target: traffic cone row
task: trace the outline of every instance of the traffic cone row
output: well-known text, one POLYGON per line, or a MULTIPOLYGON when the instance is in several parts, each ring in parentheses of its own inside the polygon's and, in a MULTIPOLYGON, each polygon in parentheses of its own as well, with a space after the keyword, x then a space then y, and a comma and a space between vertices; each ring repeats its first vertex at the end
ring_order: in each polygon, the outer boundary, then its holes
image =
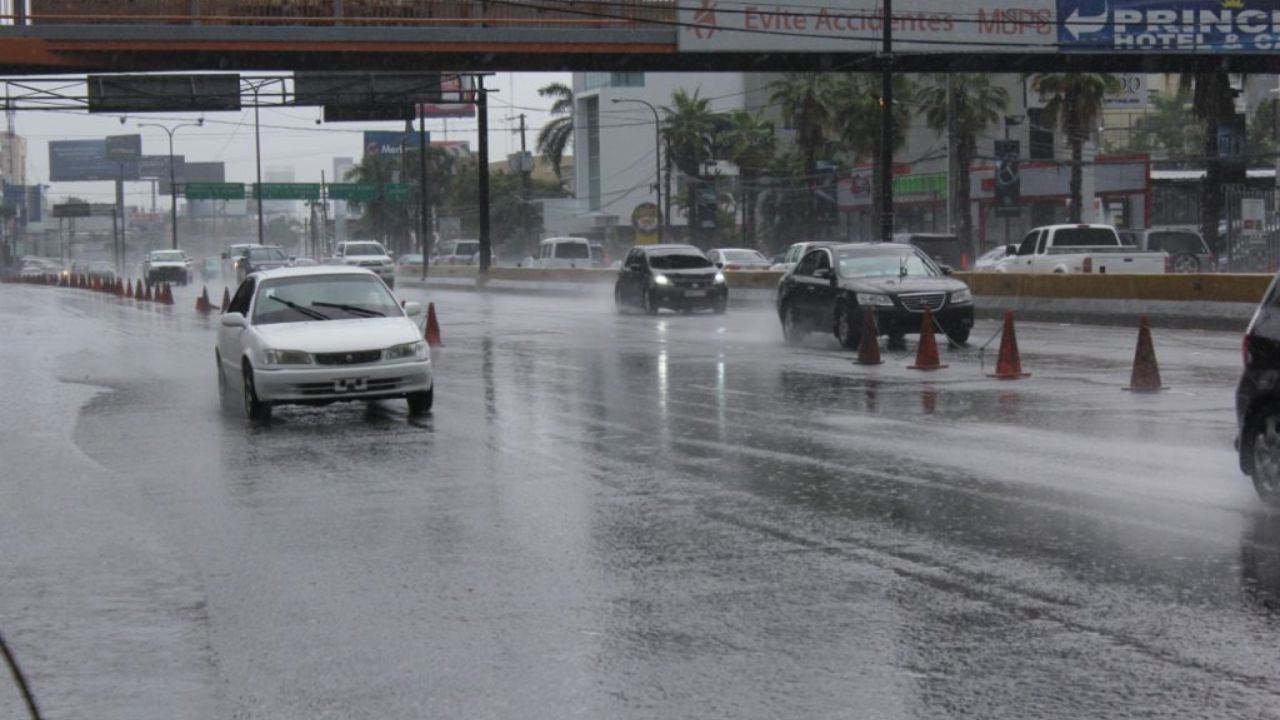
MULTIPOLYGON (((166 282, 153 286, 144 284, 141 279, 136 281, 117 278, 110 279, 77 273, 64 275, 48 274, 4 278, 3 282, 7 284, 31 284, 74 289, 81 289, 114 296, 118 298, 172 305, 174 301, 172 286, 166 282)), ((207 289, 202 299, 208 304, 207 289)))
MULTIPOLYGON (((1147 316, 1140 317, 1138 341, 1129 385, 1125 390, 1144 393, 1157 392, 1167 388, 1162 384, 1147 316)), ((989 377, 1005 380, 1029 378, 1032 374, 1022 370, 1012 311, 1006 311, 1003 321, 1001 342, 995 370, 989 377)), ((949 367, 940 361, 936 340, 932 312, 926 308, 921 319, 920 339, 914 363, 907 368, 918 370, 935 370, 949 367)), ((878 335, 873 310, 866 308, 857 358, 858 365, 881 365, 878 335)), ((433 311, 429 316, 429 326, 434 318, 433 311)))

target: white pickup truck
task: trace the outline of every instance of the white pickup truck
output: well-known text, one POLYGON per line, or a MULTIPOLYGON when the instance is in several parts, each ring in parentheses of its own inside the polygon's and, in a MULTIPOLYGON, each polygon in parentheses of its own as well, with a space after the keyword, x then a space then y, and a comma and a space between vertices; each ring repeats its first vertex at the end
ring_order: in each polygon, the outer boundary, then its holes
POLYGON ((372 271, 380 277, 389 288, 394 288, 395 280, 395 268, 393 260, 385 249, 380 243, 372 241, 345 241, 337 244, 330 264, 342 264, 363 267, 372 271))
POLYGON ((1008 247, 1006 256, 992 269, 996 272, 1015 273, 1086 273, 1159 274, 1169 272, 1169 255, 1163 251, 1144 252, 1135 247, 1123 245, 1115 228, 1109 225, 1087 224, 1065 224, 1033 228, 1019 245, 1008 247))

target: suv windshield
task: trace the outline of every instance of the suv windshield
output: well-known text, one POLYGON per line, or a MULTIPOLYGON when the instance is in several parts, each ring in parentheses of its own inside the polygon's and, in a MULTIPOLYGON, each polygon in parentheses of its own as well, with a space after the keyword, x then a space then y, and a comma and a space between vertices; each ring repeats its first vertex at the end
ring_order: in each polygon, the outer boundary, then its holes
POLYGON ((712 263, 703 255, 692 252, 686 253, 663 253, 650 255, 649 263, 652 268, 662 270, 694 269, 712 267, 712 263))
POLYGON ((282 261, 287 259, 281 248, 271 247, 263 247, 261 248, 253 248, 248 251, 248 258, 253 261, 263 262, 264 261, 282 261))
POLYGON ((386 251, 378 243, 352 243, 345 246, 345 255, 350 256, 373 255, 385 255, 386 251))
POLYGON ((185 260, 185 254, 181 251, 160 251, 151 253, 151 260, 168 262, 185 260))
POLYGON ((276 279, 263 282, 257 290, 252 320, 256 324, 269 324, 312 321, 316 312, 331 318, 349 318, 357 316, 322 304, 317 306, 312 303, 326 303, 330 305, 349 305, 386 316, 400 315, 399 305, 380 280, 364 275, 314 275, 308 276, 276 279))

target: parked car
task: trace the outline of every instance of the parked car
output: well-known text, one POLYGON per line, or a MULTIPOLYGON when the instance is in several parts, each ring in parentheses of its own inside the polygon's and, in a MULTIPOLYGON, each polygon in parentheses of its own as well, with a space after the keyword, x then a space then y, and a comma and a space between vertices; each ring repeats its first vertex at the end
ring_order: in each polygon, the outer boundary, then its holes
POLYGON ((184 250, 155 250, 147 253, 143 264, 142 273, 147 284, 154 284, 163 282, 176 283, 183 285, 188 284, 191 279, 191 262, 184 250))
POLYGON ((278 246, 272 246, 263 245, 246 248, 236 265, 237 282, 241 281, 249 274, 264 270, 290 266, 293 260, 278 246))
POLYGON ((696 309, 707 309, 717 313, 726 312, 728 291, 724 276, 698 248, 690 245, 660 244, 633 247, 627 254, 620 269, 614 292, 615 305, 620 312, 629 307, 636 307, 653 316, 663 307, 682 312, 690 312, 696 309))
POLYGON ((407 253, 397 258, 395 262, 396 269, 398 274, 407 276, 420 275, 423 268, 423 255, 419 253, 407 253))
POLYGON ((774 263, 769 269, 775 271, 787 272, 794 268, 800 259, 810 247, 817 243, 811 242, 798 242, 791 245, 782 257, 780 261, 774 263))
POLYGON ((445 242, 441 245, 439 254, 433 259, 435 264, 445 266, 468 265, 478 264, 478 260, 480 245, 479 240, 459 239, 445 242))
POLYGON ((1096 273, 1155 274, 1168 272, 1169 255, 1163 252, 1144 252, 1122 244, 1115 228, 1109 225, 1087 224, 1059 224, 1031 229, 1018 247, 1008 246, 1008 256, 995 266, 995 272, 1026 273, 1096 273))
POLYGON ((553 237, 542 240, 539 244, 538 254, 535 258, 532 266, 542 268, 586 268, 593 267, 595 260, 590 241, 584 238, 570 237, 553 237))
POLYGON ((1192 230, 1169 228, 1152 228, 1148 229, 1128 230, 1118 230, 1122 242, 1144 251, 1164 251, 1170 256, 1170 268, 1173 273, 1185 273, 1215 272, 1217 268, 1216 258, 1200 234, 1192 230))
POLYGON ((770 260, 757 250, 733 248, 718 248, 708 251, 707 256, 717 268, 724 270, 768 270, 772 264, 770 260))
POLYGON ((1273 279, 1258 306, 1245 332, 1243 343, 1243 370, 1236 389, 1236 407, 1238 434, 1236 441, 1239 464, 1242 471, 1251 477, 1259 497, 1270 506, 1280 509, 1280 279, 1273 279))
POLYGON ((965 268, 965 249, 961 247, 960 239, 955 234, 935 233, 909 233, 896 233, 892 236, 894 242, 911 244, 921 250, 938 264, 957 269, 965 268))
POLYGON ((975 260, 973 270, 980 272, 989 272, 994 270, 1003 259, 1010 256, 1009 250, 1012 249, 1016 250, 1016 246, 1006 245, 999 245, 983 253, 975 260))
POLYGON ((394 288, 395 278, 395 270, 393 260, 381 244, 373 241, 347 241, 338 243, 335 249, 333 261, 337 264, 342 264, 365 268, 373 272, 386 283, 388 288, 394 288))
POLYGON ((414 318, 422 315, 422 305, 410 301, 402 307, 377 275, 366 269, 355 267, 320 266, 303 268, 282 268, 252 273, 240 284, 218 328, 215 355, 219 388, 225 393, 238 384, 246 415, 252 420, 268 420, 276 404, 321 405, 339 401, 363 401, 404 398, 415 416, 432 408, 434 387, 429 349, 414 318))
POLYGON ((222 272, 222 263, 221 258, 210 256, 202 259, 200 267, 200 272, 202 280, 206 281, 211 281, 217 278, 222 272))
POLYGON ((871 308, 874 312, 878 334, 888 336, 892 345, 899 345, 906 334, 918 333, 925 307, 932 311, 938 327, 953 344, 966 344, 974 322, 974 306, 971 291, 965 283, 952 277, 919 249, 909 245, 893 243, 824 244, 810 249, 793 270, 782 279, 778 288, 776 306, 786 342, 795 343, 811 332, 832 332, 844 348, 856 348, 860 342, 863 324, 863 308, 871 308))

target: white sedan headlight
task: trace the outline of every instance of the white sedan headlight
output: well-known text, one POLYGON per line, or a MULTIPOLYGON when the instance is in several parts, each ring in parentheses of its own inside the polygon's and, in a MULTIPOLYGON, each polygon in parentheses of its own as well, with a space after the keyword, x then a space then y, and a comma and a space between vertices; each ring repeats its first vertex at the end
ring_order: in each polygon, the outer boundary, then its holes
POLYGON ((725 275, 721 272, 717 272, 713 279, 713 283, 717 284, 721 284, 725 283, 725 275))
POLYGON ((893 301, 888 295, 875 293, 856 293, 856 299, 858 304, 863 306, 880 307, 893 307, 893 301))
POLYGON ((313 363, 313 358, 309 353, 293 350, 284 350, 268 349, 263 351, 263 356, 265 364, 270 366, 285 365, 309 365, 313 363))
POLYGON ((392 360, 413 359, 425 359, 429 357, 429 346, 423 339, 422 341, 394 346, 383 351, 383 359, 388 361, 392 360))
POLYGON ((972 302, 972 292, 968 289, 965 289, 957 291, 951 293, 951 303, 956 304, 964 304, 972 302))
POLYGON ((670 279, 666 276, 662 274, 653 274, 653 281, 655 285, 664 286, 670 285, 671 283, 670 279))

